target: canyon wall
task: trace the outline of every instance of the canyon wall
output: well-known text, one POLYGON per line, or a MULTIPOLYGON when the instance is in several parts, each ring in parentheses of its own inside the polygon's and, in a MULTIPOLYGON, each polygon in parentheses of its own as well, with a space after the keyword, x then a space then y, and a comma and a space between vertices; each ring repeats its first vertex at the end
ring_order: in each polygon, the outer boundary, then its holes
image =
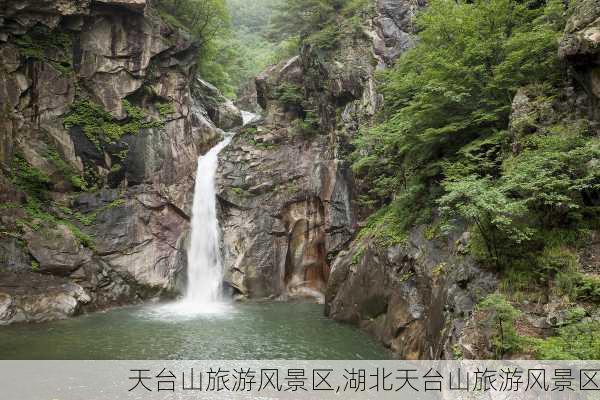
POLYGON ((89 310, 161 296, 173 296, 182 288, 186 257, 185 250, 197 157, 221 137, 221 131, 210 118, 225 128, 241 122, 241 115, 208 85, 193 78, 198 46, 187 34, 164 23, 156 11, 144 0, 64 0, 60 1, 1 1, 0 8, 0 103, 2 112, 0 134, 0 324, 21 321, 38 321, 71 315, 85 309, 89 310))

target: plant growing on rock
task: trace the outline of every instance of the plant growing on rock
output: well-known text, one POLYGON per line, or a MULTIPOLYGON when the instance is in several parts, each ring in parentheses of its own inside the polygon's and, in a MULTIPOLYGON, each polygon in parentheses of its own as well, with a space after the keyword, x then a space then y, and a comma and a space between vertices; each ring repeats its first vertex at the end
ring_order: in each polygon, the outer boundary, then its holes
POLYGON ((506 254, 505 248, 515 244, 520 244, 531 239, 534 230, 520 222, 528 212, 523 200, 512 199, 504 192, 493 184, 489 178, 482 178, 472 175, 459 180, 455 181, 446 181, 442 184, 447 193, 438 200, 442 213, 449 218, 462 218, 475 225, 484 242, 489 257, 497 266, 501 265, 506 254))
POLYGON ((45 199, 47 191, 51 188, 50 178, 42 171, 28 163, 22 155, 16 154, 13 159, 11 174, 13 183, 27 193, 40 200, 45 199))
POLYGON ((508 352, 518 350, 521 346, 522 342, 515 329, 515 321, 521 314, 505 297, 496 293, 487 296, 477 306, 478 310, 488 314, 483 323, 488 327, 493 329, 494 333, 492 337, 492 345, 498 359, 508 352))
POLYGON ((157 128, 163 126, 164 122, 160 120, 155 120, 148 116, 141 108, 131 104, 128 100, 123 100, 123 106, 128 116, 123 122, 116 119, 100 105, 88 100, 75 101, 71 107, 70 111, 64 119, 64 125, 68 128, 75 126, 81 127, 86 137, 100 149, 101 143, 118 142, 124 135, 136 135, 143 129, 157 128))

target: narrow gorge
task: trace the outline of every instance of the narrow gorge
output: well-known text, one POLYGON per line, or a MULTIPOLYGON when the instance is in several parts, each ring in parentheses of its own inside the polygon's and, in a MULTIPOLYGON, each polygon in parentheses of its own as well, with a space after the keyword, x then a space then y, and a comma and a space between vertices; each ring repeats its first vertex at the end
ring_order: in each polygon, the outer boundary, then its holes
MULTIPOLYGON (((352 358, 452 359, 593 357, 600 345, 590 346, 590 353, 560 353, 584 331, 596 335, 600 318, 599 132, 600 8, 596 0, 524 2, 497 0, 469 2, 437 0, 265 1, 274 30, 260 35, 261 73, 227 70, 219 62, 242 63, 222 47, 212 51, 162 0, 0 0, 0 343, 0 355, 19 358, 143 359, 147 357, 201 359, 352 358), (137 335, 163 336, 149 352, 139 343, 113 349, 110 340, 137 335), (288 24, 276 25, 286 4, 315 19, 298 28, 286 14, 288 24), (490 23, 508 25, 501 35, 480 21, 509 9, 519 15, 490 23), (264 57, 265 48, 278 48, 277 57, 264 57)), ((246 35, 233 16, 234 33, 215 30, 215 43, 246 35)))

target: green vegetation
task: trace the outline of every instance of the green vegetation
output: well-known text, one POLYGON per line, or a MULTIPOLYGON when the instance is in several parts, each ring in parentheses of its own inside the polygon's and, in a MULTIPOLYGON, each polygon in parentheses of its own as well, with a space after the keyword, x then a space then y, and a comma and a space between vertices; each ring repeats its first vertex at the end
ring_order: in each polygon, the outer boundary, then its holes
POLYGON ((37 25, 23 35, 16 36, 14 42, 19 48, 22 55, 27 58, 47 62, 56 70, 62 74, 68 74, 73 71, 72 54, 73 39, 71 34, 65 32, 55 31, 50 33, 48 29, 41 25, 37 25))
POLYGON ((75 189, 80 191, 84 191, 88 190, 88 185, 84 178, 70 165, 60 156, 56 150, 52 148, 48 150, 46 155, 49 160, 54 164, 64 177, 68 179, 68 180, 75 189))
MULTIPOLYGON (((136 135, 143 129, 162 127, 165 123, 161 120, 155 120, 150 117, 139 107, 133 105, 127 100, 123 100, 123 106, 127 114, 127 118, 121 122, 115 118, 101 106, 89 100, 81 100, 73 103, 69 113, 64 119, 64 123, 67 128, 75 126, 81 127, 86 137, 100 149, 102 143, 111 143, 118 142, 124 135, 136 135)), ((170 105, 165 105, 160 107, 161 117, 173 109, 171 108, 166 108, 170 105)))
POLYGON ((542 359, 557 360, 571 360, 575 359, 590 360, 598 360, 600 357, 600 321, 590 321, 589 320, 570 324, 558 330, 558 335, 534 342, 536 356, 542 359))
POLYGON ((559 360, 588 359, 598 359, 600 355, 600 321, 587 318, 587 312, 582 308, 573 308, 566 317, 565 324, 557 329, 556 335, 543 339, 529 336, 520 336, 516 330, 515 325, 522 313, 502 295, 496 293, 488 296, 479 303, 477 309, 486 316, 479 323, 493 330, 492 343, 496 358, 500 358, 504 355, 511 352, 525 351, 530 352, 540 359, 559 360))
POLYGON ((330 49, 336 45, 344 27, 349 24, 353 26, 362 24, 372 12, 373 3, 367 0, 283 0, 277 7, 272 20, 271 36, 280 39, 288 39, 292 37, 299 37, 302 41, 323 49, 330 49))
POLYGON ((16 154, 13 160, 12 171, 12 182, 18 187, 35 198, 41 200, 46 198, 46 191, 51 188, 50 178, 42 171, 28 163, 22 155, 16 154))
MULTIPOLYGON (((372 213, 358 237, 372 237, 376 245, 385 246, 401 243, 414 226, 426 224, 425 237, 432 239, 466 224, 471 233, 468 252, 484 264, 501 273, 500 293, 486 297, 477 308, 487 317, 483 323, 494 331, 492 343, 496 358, 511 352, 528 351, 544 358, 597 358, 599 344, 589 337, 599 337, 599 323, 583 318, 571 321, 546 339, 519 336, 515 326, 520 317, 520 301, 547 302, 551 295, 569 304, 597 304, 600 299, 600 279, 581 272, 578 253, 583 245, 589 244, 590 233, 600 228, 600 169, 600 141, 585 118, 572 109, 556 106, 566 101, 567 72, 558 59, 558 43, 574 3, 555 0, 540 2, 521 2, 513 0, 432 0, 415 20, 420 39, 415 48, 403 54, 394 67, 378 76, 379 86, 385 97, 385 105, 373 126, 364 126, 355 140, 351 158, 360 189, 359 200, 364 210, 372 213), (523 105, 512 115, 512 103, 518 91, 523 105)), ((326 42, 333 41, 335 31, 325 25, 320 31, 326 42)), ((435 268, 434 275, 443 273, 443 268, 435 268)))
POLYGON ((275 92, 275 96, 285 107, 290 108, 298 108, 302 109, 302 104, 304 101, 304 92, 302 87, 291 83, 285 82, 276 88, 275 92))
POLYGON ((154 3, 160 14, 161 18, 174 27, 185 30, 191 34, 201 47, 207 45, 217 35, 221 32, 228 20, 227 12, 224 0, 156 0, 154 3))
POLYGON ((594 166, 600 155, 600 141, 589 134, 587 125, 554 112, 551 106, 560 94, 561 83, 565 75, 557 57, 557 44, 569 12, 561 1, 553 0, 535 5, 508 0, 476 1, 459 1, 433 0, 415 21, 421 30, 419 44, 401 57, 394 68, 379 77, 386 101, 378 126, 363 129, 355 144, 353 168, 359 179, 369 184, 360 199, 366 208, 380 208, 402 214, 395 229, 400 233, 419 223, 427 223, 434 209, 439 209, 446 221, 444 228, 449 229, 459 220, 469 223, 474 234, 472 251, 491 265, 506 268, 522 259, 534 260, 533 264, 547 271, 539 274, 541 280, 549 272, 543 256, 551 247, 546 234, 565 230, 575 232, 594 228, 592 221, 598 221, 598 205, 593 200, 599 194, 600 174, 594 166), (525 87, 535 112, 514 121, 509 131, 509 119, 513 97, 520 87, 525 87), (535 114, 544 110, 551 118, 542 118, 535 114))
MULTIPOLYGON (((48 192, 52 187, 50 178, 37 168, 29 164, 22 155, 17 154, 14 158, 10 172, 11 179, 14 185, 24 192, 28 196, 25 204, 8 203, 3 205, 2 209, 21 209, 25 217, 17 219, 16 224, 17 231, 8 233, 18 238, 26 228, 37 231, 45 227, 51 228, 60 225, 67 226, 76 238, 85 246, 94 249, 94 243, 92 237, 82 231, 76 224, 88 225, 92 223, 99 210, 91 215, 84 216, 79 213, 74 213, 65 207, 60 207, 49 199, 48 192)), ((53 162, 66 177, 73 181, 77 175, 68 175, 74 174, 73 170, 58 154, 56 150, 50 149, 47 155, 48 159, 53 162)), ((102 209, 122 204, 117 200, 102 209)), ((84 190, 84 186, 79 186, 78 190, 84 190)))
POLYGON ((516 308, 501 295, 497 294, 491 294, 481 301, 478 305, 478 309, 488 315, 482 323, 495 331, 492 337, 492 345, 497 359, 501 359, 503 355, 509 352, 519 350, 522 344, 521 339, 517 334, 514 324, 516 319, 522 314, 516 308))
POLYGON ((280 42, 268 40, 269 29, 275 6, 284 0, 226 0, 226 4, 228 16, 228 24, 213 41, 204 47, 200 56, 199 76, 217 86, 227 97, 234 98, 261 72, 270 64, 275 64, 280 60, 294 55, 297 51, 297 42, 290 45, 290 41, 284 41, 280 42))
POLYGON ((243 93, 252 80, 269 65, 274 64, 298 54, 302 43, 309 43, 319 48, 326 49, 334 48, 344 33, 362 33, 362 26, 368 14, 372 13, 373 3, 368 0, 163 0, 157 0, 154 4, 161 18, 172 27, 189 32, 199 45, 197 74, 220 89, 226 97, 234 98, 243 93))

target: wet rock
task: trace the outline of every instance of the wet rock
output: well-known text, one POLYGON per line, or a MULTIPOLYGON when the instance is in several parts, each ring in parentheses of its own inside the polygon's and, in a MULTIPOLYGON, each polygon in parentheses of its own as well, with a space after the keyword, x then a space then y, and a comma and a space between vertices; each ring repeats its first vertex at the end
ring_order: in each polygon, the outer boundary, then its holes
POLYGON ((14 307, 14 301, 12 297, 4 293, 0 293, 0 325, 4 324, 12 318, 15 312, 14 307))

